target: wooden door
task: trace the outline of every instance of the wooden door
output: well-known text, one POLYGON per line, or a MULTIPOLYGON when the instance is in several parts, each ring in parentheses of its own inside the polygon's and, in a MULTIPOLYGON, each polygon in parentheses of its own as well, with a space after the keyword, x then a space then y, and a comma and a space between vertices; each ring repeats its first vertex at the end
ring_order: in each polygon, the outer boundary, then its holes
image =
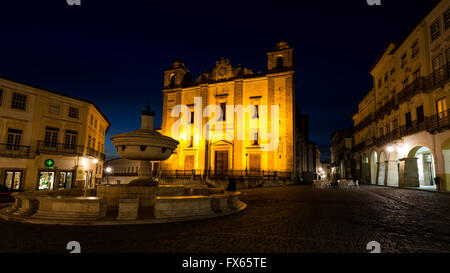
POLYGON ((216 151, 215 154, 215 170, 216 174, 220 174, 218 175, 225 174, 228 170, 228 151, 216 151))

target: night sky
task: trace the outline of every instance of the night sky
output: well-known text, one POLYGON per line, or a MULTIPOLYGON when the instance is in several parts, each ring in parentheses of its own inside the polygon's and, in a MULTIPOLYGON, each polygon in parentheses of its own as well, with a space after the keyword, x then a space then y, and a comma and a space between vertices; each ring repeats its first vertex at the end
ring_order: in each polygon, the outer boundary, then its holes
POLYGON ((163 73, 176 59, 181 58, 195 78, 206 69, 210 71, 221 57, 229 58, 233 65, 240 64, 255 71, 266 72, 266 54, 280 39, 284 39, 294 48, 296 57, 297 101, 303 113, 310 115, 311 139, 318 143, 324 160, 328 160, 332 132, 352 126, 351 117, 357 110, 358 101, 372 88, 372 81, 368 71, 388 43, 402 38, 430 5, 433 0, 382 0, 382 6, 368 6, 365 0, 318 0, 285 2, 281 1, 225 1, 213 0, 204 2, 188 1, 81 0, 82 6, 68 6, 65 0, 46 1, 42 0, 0 0, 0 77, 58 92, 95 102, 113 124, 107 134, 106 153, 109 159, 117 154, 109 139, 111 135, 140 128, 140 112, 149 96, 152 101, 152 106, 157 113, 155 126, 160 126, 161 120, 163 73))

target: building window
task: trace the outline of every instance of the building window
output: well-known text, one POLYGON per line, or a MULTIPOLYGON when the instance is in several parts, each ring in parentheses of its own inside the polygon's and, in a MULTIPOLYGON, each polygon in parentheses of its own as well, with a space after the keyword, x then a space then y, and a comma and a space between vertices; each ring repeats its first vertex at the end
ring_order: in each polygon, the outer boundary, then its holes
POLYGON ((220 103, 220 107, 222 112, 222 119, 220 120, 225 121, 226 119, 226 103, 220 103))
POLYGON ((0 107, 2 105, 3 91, 4 90, 0 89, 0 107))
POLYGON ((95 119, 94 124, 94 128, 97 129, 97 125, 98 125, 97 119, 95 119))
POLYGON ((380 127, 379 131, 379 135, 380 137, 384 135, 384 128, 382 127, 380 127))
POLYGON ((258 119, 259 117, 259 105, 254 105, 253 111, 254 111, 252 118, 254 119, 258 119))
POLYGON ((431 36, 432 41, 433 41, 439 37, 441 33, 440 19, 438 19, 430 26, 431 36))
POLYGON ((385 126, 386 134, 389 134, 390 132, 390 123, 387 123, 385 126))
POLYGON ((5 179, 4 184, 6 188, 13 190, 18 190, 21 188, 22 180, 22 171, 9 171, 9 170, 5 172, 5 179))
POLYGON ((92 140, 91 136, 88 136, 88 140, 87 147, 90 148, 91 146, 92 140))
POLYGON ((398 129, 398 120, 397 119, 393 120, 393 124, 392 128, 393 126, 393 131, 397 131, 398 129))
POLYGON ((420 124, 424 122, 424 115, 423 106, 420 106, 416 108, 417 122, 419 124, 420 124))
POLYGON ((96 142, 96 138, 93 138, 92 145, 92 147, 95 151, 96 142))
POLYGON ((419 86, 420 76, 420 72, 421 74, 420 68, 416 70, 413 74, 414 84, 414 88, 418 88, 419 86))
POLYGON ((417 57, 419 53, 419 51, 418 42, 416 42, 412 45, 411 50, 412 48, 412 57, 413 59, 417 57))
POLYGON ((403 86, 403 90, 404 89, 407 87, 408 83, 408 78, 407 78, 402 82, 403 86))
POLYGON ((61 171, 59 174, 59 179, 58 188, 61 189, 70 189, 72 188, 73 176, 74 173, 71 171, 61 171))
POLYGON ((11 150, 18 151, 20 148, 22 136, 22 130, 10 129, 8 129, 7 145, 6 146, 7 150, 11 150))
POLYGON ((258 132, 254 132, 253 134, 252 145, 258 145, 259 143, 259 136, 258 132))
POLYGON ((445 29, 448 30, 446 29, 450 28, 450 9, 448 9, 444 14, 444 19, 445 29))
POLYGON ((282 56, 278 56, 277 59, 277 67, 278 69, 283 68, 284 64, 283 66, 283 58, 282 56))
POLYGON ((50 102, 49 107, 49 113, 59 115, 60 113, 60 111, 61 105, 56 103, 50 102))
POLYGON ((171 87, 175 87, 176 81, 175 82, 176 78, 175 74, 171 74, 170 76, 169 74, 169 86, 171 87))
POLYGON ((404 54, 401 58, 401 67, 402 69, 406 66, 407 62, 407 54, 404 54))
POLYGON ((79 109, 74 107, 69 107, 69 117, 78 119, 79 117, 79 109))
POLYGON ((195 115, 194 117, 194 111, 191 112, 191 118, 190 116, 191 120, 190 118, 190 124, 194 124, 194 119, 195 115))
POLYGON ((40 170, 39 178, 39 182, 38 189, 41 190, 48 190, 53 189, 54 185, 55 177, 55 172, 41 171, 40 170))
POLYGON ((16 109, 22 110, 26 110, 26 104, 27 96, 23 94, 15 93, 14 92, 11 104, 11 108, 16 109))
POLYGON ((381 89, 382 85, 382 78, 379 78, 378 83, 378 88, 381 89))
POLYGON ((393 67, 390 72, 391 76, 394 74, 395 74, 395 67, 393 67))
POLYGON ((189 146, 187 147, 192 148, 193 147, 194 141, 194 136, 192 136, 190 137, 189 146))
POLYGON ((415 82, 417 80, 420 79, 420 68, 419 68, 413 73, 414 79, 415 82))
POLYGON ((444 64, 444 62, 443 55, 441 54, 439 55, 433 59, 432 63, 433 67, 433 71, 438 71, 444 64))
POLYGON ((409 112, 405 114, 406 129, 407 128, 411 128, 412 126, 411 112, 409 112))
POLYGON ((75 148, 77 144, 77 137, 78 133, 76 131, 66 130, 64 145, 64 148, 67 149, 75 149, 75 148))
POLYGON ((437 110, 438 115, 439 119, 447 117, 447 107, 446 98, 442 98, 442 99, 437 100, 436 104, 437 110))
POLYGON ((59 129, 57 128, 50 127, 46 127, 45 138, 45 144, 43 144, 47 147, 56 147, 57 145, 58 135, 59 129))
POLYGON ((91 113, 90 118, 90 125, 93 125, 93 116, 91 113))

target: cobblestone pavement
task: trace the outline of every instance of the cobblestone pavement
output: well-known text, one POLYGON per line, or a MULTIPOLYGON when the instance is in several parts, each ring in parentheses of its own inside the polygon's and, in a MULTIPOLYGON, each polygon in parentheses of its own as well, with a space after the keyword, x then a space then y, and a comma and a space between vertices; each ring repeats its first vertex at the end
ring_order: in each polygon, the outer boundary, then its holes
POLYGON ((65 252, 67 241, 79 241, 83 252, 159 252, 182 253, 304 253, 367 252, 366 246, 369 241, 377 241, 381 244, 382 252, 450 252, 450 194, 378 187, 364 186, 359 190, 314 190, 309 186, 293 186, 286 187, 243 190, 242 200, 248 204, 247 210, 239 214, 223 218, 191 222, 136 226, 79 227, 30 225, 0 221, 0 252, 65 252))

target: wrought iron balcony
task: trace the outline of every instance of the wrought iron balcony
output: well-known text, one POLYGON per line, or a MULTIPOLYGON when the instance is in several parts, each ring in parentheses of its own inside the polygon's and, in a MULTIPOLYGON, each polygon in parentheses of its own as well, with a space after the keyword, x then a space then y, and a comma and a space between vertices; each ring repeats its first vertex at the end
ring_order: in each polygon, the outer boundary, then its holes
POLYGON ((100 159, 104 161, 105 159, 105 154, 104 154, 100 152, 95 150, 95 149, 88 147, 86 149, 86 155, 91 156, 95 158, 100 159))
POLYGON ((39 154, 41 153, 70 155, 75 155, 82 156, 84 151, 84 147, 75 145, 59 143, 55 143, 46 141, 37 141, 36 153, 39 154))
POLYGON ((0 155, 1 157, 22 158, 27 158, 31 157, 31 153, 30 146, 19 145, 11 144, 0 144, 0 155))
MULTIPOLYGON (((418 78, 408 85, 406 86, 397 94, 377 110, 373 117, 373 113, 369 115, 362 121, 355 126, 355 132, 359 131, 368 126, 373 121, 383 118, 386 114, 389 115, 391 111, 399 108, 399 105, 409 100, 415 96, 423 92, 430 92, 442 86, 450 81, 450 62, 425 77, 418 78)), ((428 118, 419 126, 413 124, 407 128, 403 128, 401 134, 405 132, 421 130, 435 130, 432 128, 441 126, 436 115, 432 117, 437 120, 429 124, 428 118)))

